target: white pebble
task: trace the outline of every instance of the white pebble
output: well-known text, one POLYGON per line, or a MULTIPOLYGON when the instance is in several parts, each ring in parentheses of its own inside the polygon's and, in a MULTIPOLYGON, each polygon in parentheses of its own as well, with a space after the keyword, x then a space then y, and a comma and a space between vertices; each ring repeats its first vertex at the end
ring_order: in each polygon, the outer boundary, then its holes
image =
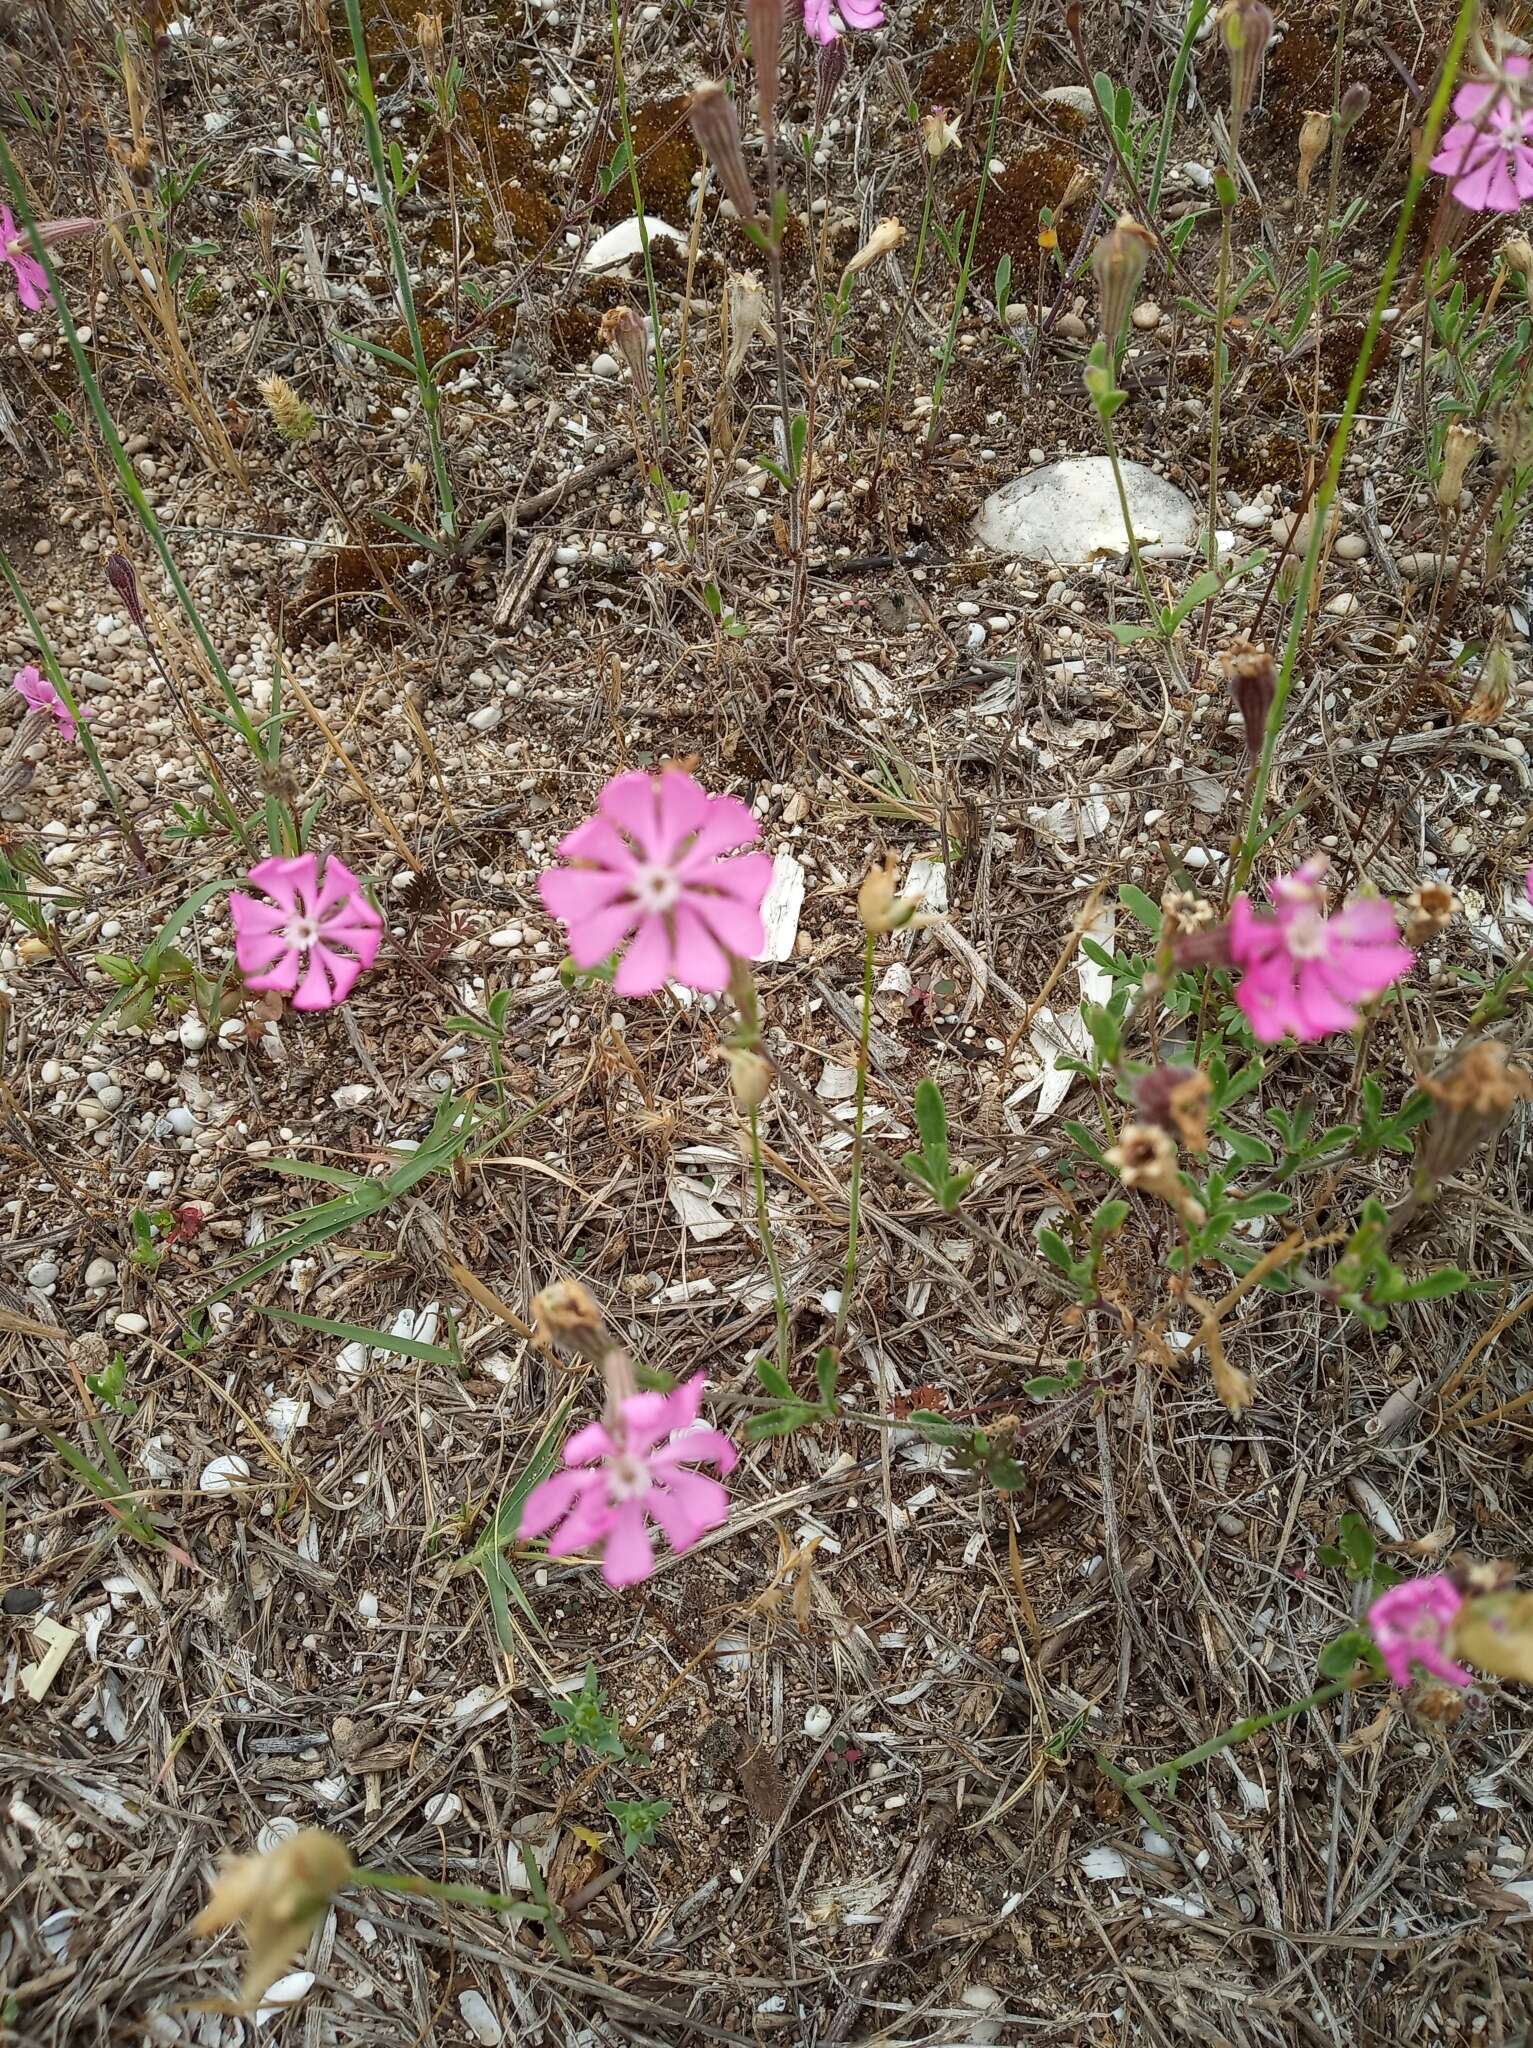
POLYGON ((817 1705, 809 1708, 805 1715, 803 1726, 805 1735, 815 1740, 823 1738, 828 1732, 833 1723, 834 1716, 830 1709, 822 1705, 817 1705))
POLYGON ((1368 543, 1365 535, 1354 533, 1345 533, 1335 542, 1334 553, 1339 559, 1350 562, 1362 559, 1368 553, 1368 543))
POLYGON ((104 1288, 112 1285, 116 1278, 116 1266, 110 1259, 99 1257, 90 1262, 85 1271, 84 1280, 86 1286, 92 1288, 104 1288))
POLYGON ((40 1289, 53 1285, 58 1279, 59 1270, 56 1264, 43 1258, 28 1268, 26 1277, 29 1285, 40 1289))
POLYGON ((123 1311, 116 1314, 113 1319, 113 1328, 120 1332, 129 1335, 145 1335, 149 1327, 147 1318, 140 1313, 123 1311))
POLYGON ((198 1051, 206 1045, 208 1037, 207 1029, 199 1017, 189 1016, 182 1021, 177 1035, 182 1046, 189 1051, 198 1051))

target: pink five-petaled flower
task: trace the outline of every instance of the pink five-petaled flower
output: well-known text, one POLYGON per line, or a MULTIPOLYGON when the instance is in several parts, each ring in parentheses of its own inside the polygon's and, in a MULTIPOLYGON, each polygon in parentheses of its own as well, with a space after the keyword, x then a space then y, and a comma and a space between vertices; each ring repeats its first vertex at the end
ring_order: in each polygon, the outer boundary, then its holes
POLYGON ((1355 1028, 1360 1003, 1381 993, 1411 967, 1415 955, 1401 943, 1392 907, 1380 899, 1353 897, 1335 914, 1327 917, 1323 879, 1328 861, 1322 854, 1271 884, 1274 914, 1257 913, 1244 893, 1234 900, 1228 931, 1231 958, 1244 973, 1235 995, 1259 1042, 1270 1045, 1290 1032, 1301 1041, 1315 1041, 1332 1032, 1355 1028))
MULTIPOLYGON (((30 248, 25 230, 19 226, 8 207, 0 204, 0 260, 10 265, 15 275, 17 292, 23 306, 29 310, 38 310, 48 298, 47 273, 30 248)), ((48 246, 70 235, 88 232, 101 224, 93 217, 73 217, 37 225, 36 231, 39 241, 48 246)))
POLYGON ((1472 1684, 1472 1673, 1450 1659, 1446 1651, 1449 1631, 1463 1604, 1463 1597, 1448 1575, 1441 1573, 1397 1584, 1375 1599, 1368 1609, 1367 1622, 1392 1683, 1404 1689, 1411 1681, 1413 1664, 1418 1664, 1434 1676, 1461 1688, 1472 1684))
POLYGON ((717 993, 729 983, 731 958, 754 959, 766 944, 759 908, 772 878, 772 860, 764 853, 719 857, 757 840, 760 830, 748 806, 731 796, 710 796, 688 775, 672 768, 655 777, 643 772, 622 773, 605 784, 596 813, 560 841, 559 854, 570 865, 545 871, 539 879, 543 904, 568 930, 571 955, 582 970, 597 967, 634 935, 615 976, 615 991, 624 997, 654 994, 672 979, 702 993, 717 993))
POLYGON ((1533 104, 1528 103, 1529 57, 1510 54, 1501 60, 1502 77, 1463 85, 1454 96, 1453 111, 1458 118, 1447 130, 1429 168, 1448 177, 1453 199, 1470 211, 1514 212, 1533 195, 1533 104))
POLYGON ((371 967, 380 945, 383 921, 349 868, 335 856, 326 857, 323 868, 313 853, 292 857, 271 857, 249 869, 247 880, 264 892, 265 900, 235 892, 230 900, 237 963, 248 987, 255 991, 274 990, 291 995, 295 1010, 322 1011, 343 1002, 363 970, 371 967))
POLYGON ((700 1372, 668 1394, 642 1390, 619 1401, 617 1428, 596 1421, 573 1434, 563 1449, 565 1468, 533 1488, 523 1507, 518 1535, 525 1540, 552 1530, 547 1551, 553 1557, 602 1546, 604 1579, 616 1589, 647 1579, 655 1565, 646 1521, 654 1520, 674 1551, 681 1553, 727 1520, 729 1502, 722 1484, 687 1467, 705 1461, 726 1475, 738 1461, 734 1443, 718 1429, 693 1429, 701 1403, 705 1376, 700 1372))
MULTIPOLYGON (((53 716, 63 737, 72 741, 77 738, 78 731, 75 714, 63 700, 52 683, 32 664, 18 671, 13 680, 13 687, 22 697, 29 713, 47 713, 53 716)), ((94 708, 81 706, 78 715, 81 720, 89 721, 95 717, 94 708)))
POLYGON ((803 0, 806 31, 823 46, 836 42, 841 34, 841 23, 853 31, 867 31, 881 26, 885 18, 880 0, 833 0, 803 0))

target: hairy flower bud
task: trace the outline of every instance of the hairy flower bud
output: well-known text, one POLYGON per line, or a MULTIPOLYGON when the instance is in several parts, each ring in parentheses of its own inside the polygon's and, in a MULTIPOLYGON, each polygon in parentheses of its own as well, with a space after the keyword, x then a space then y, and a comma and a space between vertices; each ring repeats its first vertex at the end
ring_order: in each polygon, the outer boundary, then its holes
POLYGON ((1130 215, 1121 213, 1113 229, 1099 240, 1092 254, 1092 268, 1099 295, 1102 332, 1110 347, 1115 348, 1128 320, 1155 238, 1130 215))
POLYGON ((1356 81, 1345 89, 1338 104, 1335 120, 1335 129, 1338 136, 1344 140, 1366 111, 1371 101, 1371 93, 1369 87, 1361 81, 1356 81))
POLYGON ((1437 504, 1446 511, 1457 505, 1468 467, 1483 445, 1481 437, 1472 429, 1455 420, 1447 428, 1444 439, 1442 469, 1436 488, 1437 504))
POLYGON ((1221 668, 1242 722, 1248 755, 1255 761, 1261 754, 1268 720, 1276 690, 1276 673, 1271 654, 1261 645, 1239 638, 1220 657, 1221 668))
POLYGON ((533 1320, 540 1341, 550 1348, 561 1344, 590 1363, 600 1364, 615 1347, 615 1340, 607 1329, 595 1300, 579 1281, 571 1279, 554 1283, 535 1296, 532 1304, 533 1320))
POLYGON ((599 338, 605 348, 618 354, 626 364, 636 386, 647 387, 649 366, 649 334, 647 323, 629 306, 609 308, 599 323, 599 338))
POLYGON ((726 91, 719 84, 705 83, 692 94, 689 111, 691 123, 698 142, 714 166, 726 194, 740 219, 748 223, 756 219, 757 204, 745 160, 735 106, 726 91))
POLYGON ((859 919, 869 933, 885 933, 902 928, 912 921, 922 899, 915 895, 900 897, 896 894, 894 879, 899 864, 897 855, 890 852, 869 871, 859 889, 857 903, 859 919))
POLYGON ((824 131, 839 86, 847 68, 848 58, 844 38, 820 46, 817 53, 815 98, 812 125, 813 131, 817 136, 824 131))
POLYGON ((1500 258, 1504 268, 1523 277, 1525 281, 1533 280, 1533 243, 1526 234, 1508 235, 1501 245, 1500 258))
POLYGON ((1150 1123, 1128 1123, 1122 1127, 1118 1142, 1103 1155, 1107 1164, 1117 1173, 1124 1187, 1141 1191, 1168 1204, 1194 1228, 1206 1220, 1202 1207, 1183 1186, 1177 1167, 1177 1145, 1168 1132, 1150 1123))
POLYGON ((753 60, 756 70, 758 118, 769 147, 775 132, 775 119, 780 71, 781 45, 786 16, 785 0, 745 0, 745 13, 753 60))
POLYGON ((747 1116, 764 1102, 771 1091, 775 1078, 772 1063, 759 1053, 749 1048, 731 1047, 726 1052, 730 1070, 730 1085, 737 1107, 747 1116))
POLYGON ((1331 116, 1323 111, 1311 110, 1306 112, 1299 138, 1297 188, 1301 198, 1307 194, 1313 169, 1328 148, 1332 131, 1331 116))
POLYGON ((1421 1086, 1435 1103, 1418 1144, 1414 1190, 1418 1199, 1430 1199, 1444 1180, 1462 1168, 1482 1145, 1497 1137, 1515 1105, 1533 1099, 1533 1074, 1510 1063, 1506 1046, 1497 1039, 1487 1038, 1472 1042, 1442 1074, 1422 1080, 1421 1086))
POLYGON ((445 50, 442 17, 437 11, 421 11, 414 16, 414 33, 428 76, 435 80, 443 70, 445 50))
POLYGON ((195 1934, 216 1933, 237 1922, 242 1923, 250 1953, 241 1991, 248 2007, 279 1978, 322 1918, 333 1896, 350 1882, 353 1868, 348 1850, 336 1836, 320 1828, 304 1828, 264 1854, 226 1858, 205 1907, 193 1924, 195 1934))
POLYGON ((1263 55, 1274 31, 1274 16, 1263 0, 1228 0, 1218 17, 1220 34, 1229 60, 1232 117, 1237 127, 1252 101, 1263 55))

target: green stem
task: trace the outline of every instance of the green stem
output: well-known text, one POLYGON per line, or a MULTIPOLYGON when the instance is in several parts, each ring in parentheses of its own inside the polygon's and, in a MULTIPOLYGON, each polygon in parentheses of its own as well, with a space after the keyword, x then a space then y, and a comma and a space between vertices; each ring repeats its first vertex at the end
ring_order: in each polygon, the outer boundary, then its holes
POLYGON ((1098 408, 1098 416, 1105 447, 1112 469, 1131 561, 1137 584, 1149 615, 1149 623, 1159 630, 1160 611, 1150 587, 1140 554, 1115 436, 1109 419, 1098 408))
POLYGON ((922 148, 925 187, 921 216, 913 259, 910 287, 902 307, 891 346, 882 395, 878 435, 871 475, 874 485, 881 471, 887 427, 900 351, 910 312, 917 296, 929 231, 934 195, 934 180, 930 158, 922 148))
POLYGON ((408 261, 398 223, 392 174, 384 147, 359 0, 345 0, 356 68, 353 90, 361 117, 375 183, 378 189, 402 317, 408 335, 419 398, 426 428, 442 535, 447 540, 456 539, 456 507, 440 431, 440 395, 433 372, 426 359, 411 282, 408 261))
POLYGON ((1261 843, 1260 826, 1278 736, 1282 726, 1331 505, 1335 497, 1351 431, 1375 345, 1403 255, 1416 204, 1425 181, 1465 48, 1477 16, 1476 0, 1461 0, 1453 34, 1413 164, 1391 245, 1381 276, 1341 415, 1332 438, 1324 479, 1311 509, 1309 538, 1297 585, 1292 614, 1260 756, 1252 782, 1246 828, 1232 878, 1233 892, 1243 887, 1261 843))
POLYGON ((1222 403, 1225 362, 1226 299, 1228 291, 1231 251, 1231 229, 1234 200, 1233 188, 1227 204, 1222 194, 1220 208, 1220 241, 1214 319, 1214 340, 1210 398, 1208 504, 1206 546, 1207 561, 1210 570, 1217 570, 1218 558, 1217 538, 1219 471, 1221 448, 1222 403))
POLYGON ((147 871, 148 864, 140 836, 123 806, 103 762, 87 722, 55 656, 52 646, 16 574, 8 555, 0 548, 0 570, 23 615, 38 649, 49 679, 62 703, 75 721, 77 738, 122 833, 140 867, 147 871))
POLYGON ((546 1908, 508 1895, 465 1884, 432 1880, 412 1874, 354 1867, 349 1881, 355 1885, 387 1893, 431 1898, 523 1918, 546 1918, 546 1908))
POLYGON ((1168 161, 1174 123, 1197 35, 1207 14, 1211 0, 1195 0, 1190 10, 1167 91, 1167 96, 1147 198, 1147 215, 1149 223, 1155 220, 1162 183, 1168 161))
POLYGON ((0 135, 0 163, 18 216, 31 244, 31 252, 44 271, 53 305, 74 365, 125 494, 141 526, 159 557, 180 608, 194 631, 213 676, 228 705, 233 724, 257 758, 261 751, 256 731, 170 551, 164 532, 118 435, 62 291, 48 250, 39 237, 26 190, 5 139, 0 135))
POLYGON ((656 376, 661 442, 668 445, 670 433, 666 388, 666 364, 657 290, 640 179, 629 114, 626 75, 623 58, 620 0, 610 0, 610 32, 617 106, 635 216, 637 220, 650 317, 656 376))
POLYGON ((860 1223, 860 1204, 875 963, 876 934, 870 929, 865 937, 861 1015, 855 1093, 854 1131, 848 1206, 848 1245, 843 1286, 835 1322, 835 1339, 839 1343, 846 1329, 856 1280, 860 1223))
POLYGON ((1122 1781, 1124 1789, 1136 1791, 1163 1778, 1175 1777, 1185 1770, 1203 1762, 1236 1743, 1248 1740, 1264 1730, 1327 1703, 1352 1689, 1352 1679, 1326 1683, 1304 1698, 1263 1714, 1247 1717, 1222 1733, 1211 1738, 1175 1758, 1133 1774, 1122 1781))
POLYGON ((753 1105, 748 1114, 757 1222, 773 1287, 777 1335, 777 1362, 780 1371, 786 1376, 790 1357, 788 1301, 767 1207, 765 1171, 759 1125, 759 1108, 753 1105))
POLYGON ((1005 88, 1009 78, 1012 48, 1022 0, 1012 0, 1003 41, 984 155, 965 252, 956 287, 951 317, 933 390, 931 415, 926 437, 928 444, 934 439, 971 275, 991 165, 995 157, 995 148, 1005 88))

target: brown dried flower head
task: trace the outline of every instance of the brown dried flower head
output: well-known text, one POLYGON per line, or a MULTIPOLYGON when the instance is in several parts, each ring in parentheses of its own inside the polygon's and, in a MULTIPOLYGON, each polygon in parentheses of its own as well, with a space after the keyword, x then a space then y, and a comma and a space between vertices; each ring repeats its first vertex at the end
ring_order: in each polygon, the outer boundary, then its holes
POLYGON ((314 433, 316 422, 312 408, 287 381, 273 373, 259 380, 258 391, 281 438, 290 444, 301 444, 314 433))
POLYGON ((785 0, 745 0, 745 15, 757 80, 757 106, 761 130, 769 145, 774 134, 781 59, 781 45, 786 19, 785 0))
POLYGON ((1406 943, 1415 949, 1445 930, 1457 910, 1457 902, 1451 886, 1440 883, 1428 883, 1420 886, 1405 899, 1406 921, 1404 934, 1406 943))
POLYGON ((1332 131, 1331 115, 1327 112, 1318 110, 1308 110, 1299 135, 1297 187, 1301 197, 1307 195, 1314 167, 1328 149, 1332 131))
POLYGON ((1449 1111, 1482 1119, 1501 1119, 1519 1102, 1533 1100, 1533 1074, 1510 1063, 1507 1047, 1498 1039, 1485 1038, 1472 1042, 1445 1074, 1422 1081, 1423 1090, 1449 1111))
POLYGON ((620 356, 627 366, 636 385, 645 386, 648 380, 649 360, 649 336, 647 324, 630 306, 617 306, 604 313, 599 324, 599 338, 604 347, 620 356))
POLYGON ((1212 1092, 1211 1080, 1201 1069, 1178 1066, 1160 1066, 1138 1076, 1134 1084, 1134 1106, 1139 1119, 1168 1133, 1195 1155, 1205 1154, 1208 1147, 1208 1113, 1212 1092))
POLYGON ((1260 756, 1276 687, 1276 671, 1270 652, 1263 646, 1241 637, 1236 639, 1220 658, 1221 668, 1242 722, 1247 753, 1254 760, 1260 756))
POLYGON ((554 1283, 535 1296, 532 1305, 534 1323, 540 1340, 549 1347, 562 1345, 591 1363, 600 1363, 613 1346, 614 1340, 606 1328, 595 1300, 578 1280, 569 1279, 554 1283))
POLYGON ((857 900, 858 914, 866 932, 880 934, 903 928, 914 920, 921 901, 919 895, 897 896, 894 879, 899 867, 898 855, 890 851, 869 871, 859 889, 857 900))
POLYGON ((1338 105, 1335 124, 1338 135, 1344 140, 1365 112, 1371 101, 1371 93, 1369 87, 1361 81, 1356 81, 1345 89, 1338 105))
POLYGON ((442 17, 438 11, 418 11, 414 18, 414 33, 428 75, 434 80, 440 76, 444 67, 445 48, 442 17))
POLYGON ((1488 726, 1494 724, 1504 712, 1516 680, 1515 662, 1508 647, 1498 639, 1484 656, 1474 692, 1464 712, 1465 721, 1488 726))
POLYGON ((350 1881, 353 1865, 344 1843, 326 1830, 307 1827, 262 1855, 229 1857, 224 1862, 206 1905, 192 1925, 194 1934, 216 1933, 238 1922, 242 1925, 249 1951, 241 1996, 249 2007, 281 1976, 325 1913, 331 1899, 350 1881))
POLYGON ((896 217, 885 217, 877 223, 872 233, 844 267, 841 280, 843 286, 847 279, 867 268, 884 255, 890 253, 906 240, 906 229, 896 217))
POLYGON ((920 131, 924 152, 932 160, 936 161, 959 142, 959 117, 943 106, 935 106, 920 120, 920 131))
POLYGON ((1518 233, 1507 236, 1500 248, 1500 260, 1504 267, 1527 280, 1533 280, 1533 243, 1526 234, 1518 233))

